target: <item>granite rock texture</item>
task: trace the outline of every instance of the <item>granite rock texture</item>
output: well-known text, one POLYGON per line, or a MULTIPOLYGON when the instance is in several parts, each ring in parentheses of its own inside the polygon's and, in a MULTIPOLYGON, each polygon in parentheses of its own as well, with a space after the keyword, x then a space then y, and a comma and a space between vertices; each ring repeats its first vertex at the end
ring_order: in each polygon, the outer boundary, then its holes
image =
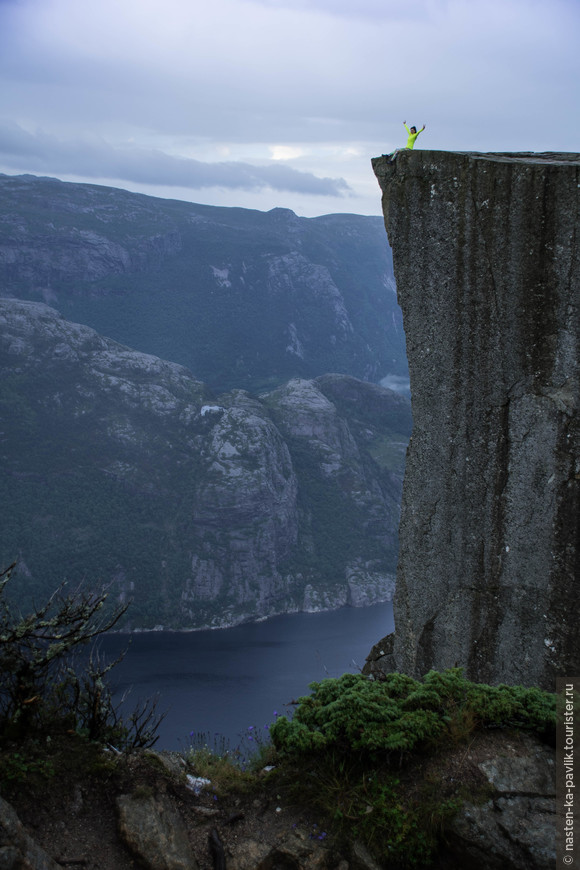
POLYGON ((9 870, 58 870, 58 864, 40 847, 23 826, 12 805, 0 797, 0 867, 9 870))
POLYGON ((468 677, 477 681, 535 684, 553 691, 555 675, 579 672, 580 659, 578 642, 579 602, 574 590, 578 576, 580 457, 579 422, 580 253, 578 235, 580 208, 580 154, 492 154, 408 151, 391 161, 375 158, 372 165, 383 192, 383 208, 405 328, 410 371, 414 428, 407 459, 400 530, 400 550, 395 601, 395 635, 385 644, 373 667, 421 675, 430 669, 464 665, 468 677))
POLYGON ((448 847, 460 866, 468 866, 474 870, 502 870, 508 866, 511 870, 541 870, 556 864, 556 767, 553 750, 530 735, 519 735, 517 739, 506 738, 502 756, 485 758, 478 765, 493 793, 485 803, 465 802, 446 831, 448 847))
POLYGON ((152 796, 140 797, 121 795, 117 799, 118 824, 120 838, 135 856, 140 865, 150 870, 198 870, 198 865, 188 840, 187 829, 180 815, 174 808, 168 797, 163 795, 157 798, 152 796))

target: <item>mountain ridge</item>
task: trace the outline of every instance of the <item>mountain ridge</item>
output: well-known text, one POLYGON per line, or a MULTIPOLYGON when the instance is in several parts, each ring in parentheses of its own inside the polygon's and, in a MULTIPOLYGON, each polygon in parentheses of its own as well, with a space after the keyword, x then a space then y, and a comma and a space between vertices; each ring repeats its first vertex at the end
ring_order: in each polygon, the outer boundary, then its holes
POLYGON ((293 377, 313 377, 334 370, 376 383, 388 375, 407 377, 404 335, 395 293, 391 256, 380 218, 340 214, 302 219, 286 208, 262 212, 159 199, 112 188, 31 177, 0 175, 0 284, 3 296, 41 301, 58 308, 67 319, 89 325, 123 344, 185 365, 214 389, 268 390, 293 377))
POLYGON ((184 367, 126 347, 101 336, 85 325, 70 323, 46 304, 5 298, 0 301, 0 401, 3 422, 0 443, 2 489, 5 495, 0 512, 3 563, 19 558, 22 602, 46 595, 63 579, 109 583, 116 601, 133 600, 127 628, 193 628, 225 626, 282 612, 326 609, 390 599, 393 590, 399 504, 406 445, 411 426, 409 401, 395 392, 342 375, 326 375, 318 379, 295 379, 260 398, 240 389, 216 395, 184 367))

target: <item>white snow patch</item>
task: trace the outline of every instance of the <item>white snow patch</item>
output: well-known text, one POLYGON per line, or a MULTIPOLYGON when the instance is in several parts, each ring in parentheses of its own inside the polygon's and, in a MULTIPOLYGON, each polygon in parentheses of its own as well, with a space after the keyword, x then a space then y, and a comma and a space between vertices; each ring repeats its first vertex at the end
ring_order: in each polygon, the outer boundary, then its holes
POLYGON ((227 268, 221 269, 214 266, 210 266, 210 267, 217 282, 221 287, 231 287, 231 282, 229 279, 229 269, 227 268))

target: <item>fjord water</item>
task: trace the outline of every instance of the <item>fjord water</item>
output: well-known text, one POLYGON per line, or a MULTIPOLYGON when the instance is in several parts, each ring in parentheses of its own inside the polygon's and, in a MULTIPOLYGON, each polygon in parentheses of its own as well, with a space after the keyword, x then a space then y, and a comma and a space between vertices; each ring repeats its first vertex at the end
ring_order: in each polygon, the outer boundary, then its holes
MULTIPOLYGON (((189 746, 191 733, 208 735, 210 746, 224 739, 233 749, 250 727, 265 734, 265 726, 274 721, 275 716, 291 713, 293 700, 308 693, 308 683, 360 670, 372 646, 393 629, 392 602, 364 608, 347 608, 323 613, 282 615, 263 622, 247 624, 228 629, 185 633, 155 632, 133 635, 124 660, 110 672, 116 697, 131 688, 126 709, 132 709, 138 700, 159 695, 158 711, 168 711, 160 727, 156 749, 183 750, 189 746)), ((110 659, 128 646, 128 635, 109 635, 102 640, 102 652, 110 659)))

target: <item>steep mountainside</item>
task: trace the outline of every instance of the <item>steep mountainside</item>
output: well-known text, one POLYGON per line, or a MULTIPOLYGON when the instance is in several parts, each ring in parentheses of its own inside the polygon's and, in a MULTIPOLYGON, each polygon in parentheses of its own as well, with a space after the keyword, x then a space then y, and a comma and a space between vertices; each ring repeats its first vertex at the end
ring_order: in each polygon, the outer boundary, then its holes
POLYGON ((413 674, 460 664, 475 681, 534 684, 553 691, 556 677, 580 670, 578 578, 580 574, 580 376, 580 257, 578 227, 580 211, 580 154, 468 154, 419 151, 401 153, 393 164, 380 157, 372 162, 383 192, 385 221, 394 256, 396 280, 407 334, 414 423, 403 496, 393 649, 382 666, 413 674))
POLYGON ((396 299, 391 256, 380 218, 340 214, 306 220, 283 208, 266 213, 236 208, 221 208, 159 199, 94 185, 64 183, 54 179, 0 175, 0 296, 48 302, 70 320, 82 322, 131 347, 185 365, 214 389, 242 388, 257 391, 274 387, 292 377, 313 377, 333 370, 376 383, 389 374, 406 377, 407 369, 401 315, 396 299))
POLYGON ((43 303, 0 299, 0 489, 0 561, 5 565, 19 557, 20 601, 38 600, 63 579, 111 583, 115 597, 135 601, 129 615, 132 627, 193 627, 228 624, 287 611, 317 609, 387 600, 393 590, 400 494, 406 445, 411 428, 410 403, 398 394, 344 375, 326 375, 313 380, 295 379, 258 399, 239 389, 215 397, 182 366, 119 345, 83 325, 71 323, 43 303))

